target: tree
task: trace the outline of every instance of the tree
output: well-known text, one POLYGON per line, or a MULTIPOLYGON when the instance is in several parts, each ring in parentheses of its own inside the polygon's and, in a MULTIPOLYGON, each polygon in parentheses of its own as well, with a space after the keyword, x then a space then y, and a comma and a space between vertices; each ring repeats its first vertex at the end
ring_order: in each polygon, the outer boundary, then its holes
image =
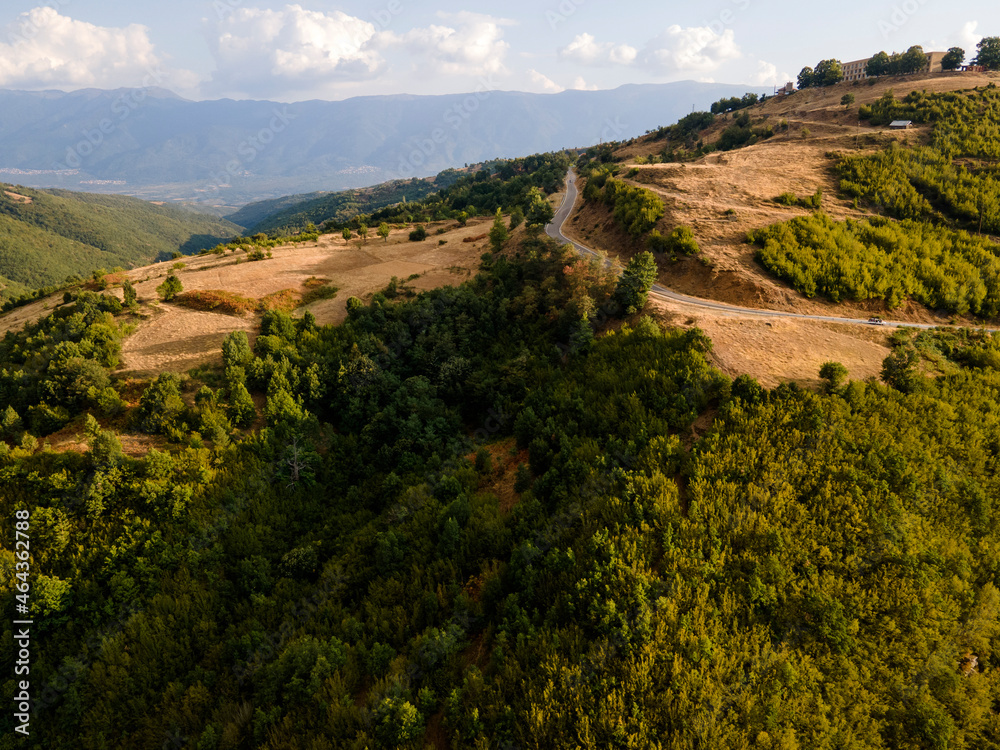
POLYGON ((424 225, 417 225, 409 234, 409 240, 412 242, 419 242, 425 240, 428 235, 424 225))
POLYGON ((731 388, 731 397, 738 398, 751 405, 760 404, 766 396, 766 392, 756 379, 749 375, 744 374, 737 377, 733 382, 731 388))
POLYGON ((359 227, 358 232, 359 235, 362 239, 364 244, 366 244, 369 229, 367 225, 362 223, 359 227))
POLYGON ((245 331, 240 330, 229 333, 224 340, 222 346, 222 354, 225 367, 247 367, 253 359, 253 353, 250 346, 248 337, 245 331))
POLYGON ((181 282, 175 274, 171 273, 166 278, 164 282, 155 289, 163 301, 171 301, 175 296, 183 291, 183 287, 181 282))
POLYGON ((883 381, 888 385, 904 393, 910 393, 914 388, 918 377, 916 366, 920 356, 912 345, 906 345, 896 348, 883 362, 881 375, 883 381))
POLYGON ((508 237, 508 231, 503 219, 500 207, 496 212, 494 223, 489 233, 490 242, 494 252, 499 252, 506 241, 508 237))
POLYGON ((799 89, 803 89, 811 87, 814 85, 815 73, 811 67, 807 66, 799 72, 797 79, 797 84, 799 89))
POLYGON ((900 72, 904 74, 916 73, 925 70, 928 66, 928 62, 926 54, 920 45, 913 45, 901 56, 900 65, 900 72))
POLYGON ((241 380, 230 384, 229 402, 227 411, 227 415, 234 426, 241 427, 248 427, 253 421, 256 416, 256 409, 253 401, 245 385, 241 380))
POLYGON ((554 217, 554 210, 543 192, 538 187, 533 187, 530 192, 529 205, 526 215, 526 220, 529 225, 539 225, 543 226, 549 223, 554 217))
POLYGON ((942 59, 942 70, 955 70, 963 65, 965 58, 965 50, 959 47, 951 47, 947 52, 942 59))
POLYGON ((125 306, 132 310, 137 304, 137 292, 129 279, 125 279, 123 283, 123 293, 125 306))
POLYGON ((984 37, 977 45, 977 54, 973 61, 974 64, 982 66, 989 70, 1000 70, 1000 37, 995 36, 993 37, 984 37))
POLYGON ((819 371, 820 377, 827 382, 823 385, 827 393, 831 393, 839 389, 842 385, 848 374, 847 368, 839 362, 833 361, 827 361, 821 367, 819 371))
POLYGON ((649 292, 656 279, 657 269, 654 257, 649 251, 643 251, 632 258, 627 265, 620 278, 615 291, 615 298, 627 314, 633 314, 640 311, 646 304, 649 292))
POLYGON ((165 432, 167 428, 172 426, 175 419, 182 414, 186 407, 180 395, 180 381, 177 375, 170 373, 161 373, 142 395, 136 414, 140 429, 148 433, 160 433, 165 432))
POLYGON ((379 226, 377 230, 377 234, 384 239, 385 242, 387 242, 391 230, 388 224, 383 221, 379 226))
POLYGON ((866 74, 870 77, 876 77, 884 75, 889 72, 890 58, 888 54, 884 51, 880 51, 869 60, 866 66, 866 74))
POLYGON ((843 79, 843 70, 840 61, 835 59, 824 60, 817 64, 814 74, 814 85, 821 86, 828 86, 836 84, 843 79))
POLYGON ((458 224, 463 227, 467 225, 469 214, 465 211, 461 211, 457 217, 458 224))
POLYGON ((8 405, 2 415, 0 415, 0 436, 5 438, 14 440, 21 433, 23 428, 21 419, 12 406, 8 405))
POLYGON ((342 235, 345 241, 349 241, 353 235, 351 229, 346 226, 343 230, 342 235))
POLYGON ((511 212, 510 217, 509 230, 512 231, 522 224, 525 218, 523 210, 520 206, 515 206, 511 212))
POLYGON ((855 97, 853 93, 848 93, 843 95, 841 99, 841 104, 846 107, 850 107, 855 101, 855 97))

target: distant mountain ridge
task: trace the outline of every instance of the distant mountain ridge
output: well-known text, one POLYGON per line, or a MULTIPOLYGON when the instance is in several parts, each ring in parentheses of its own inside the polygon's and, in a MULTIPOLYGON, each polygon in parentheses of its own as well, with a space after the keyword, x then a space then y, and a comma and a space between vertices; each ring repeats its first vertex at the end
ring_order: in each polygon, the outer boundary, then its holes
POLYGON ((552 95, 497 91, 438 96, 370 96, 331 102, 318 100, 287 104, 265 101, 188 101, 162 89, 54 91, 34 92, 0 90, 0 179, 40 187, 48 186, 235 205, 290 194, 368 186, 399 178, 431 176, 447 169, 495 158, 509 158, 632 137, 675 120, 694 109, 706 109, 717 99, 770 88, 689 82, 631 85, 603 91, 568 91, 552 95))

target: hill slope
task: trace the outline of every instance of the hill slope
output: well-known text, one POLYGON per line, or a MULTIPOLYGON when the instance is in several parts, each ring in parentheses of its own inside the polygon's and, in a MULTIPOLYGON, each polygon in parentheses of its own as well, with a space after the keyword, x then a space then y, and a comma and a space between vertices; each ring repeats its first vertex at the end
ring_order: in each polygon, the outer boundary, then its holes
POLYGON ((4 297, 31 288, 51 285, 71 275, 89 274, 94 268, 135 267, 176 251, 192 253, 239 233, 240 228, 226 220, 167 206, 159 206, 130 197, 77 193, 61 190, 48 191, 0 184, 0 276, 7 280, 4 297))
POLYGON ((356 215, 370 213, 384 207, 405 201, 419 200, 433 192, 452 185, 463 173, 457 170, 446 170, 433 178, 392 181, 367 188, 361 188, 333 193, 319 193, 307 195, 296 195, 249 204, 236 213, 226 216, 228 220, 245 227, 248 234, 305 226, 311 222, 318 225, 326 219, 344 223, 356 215))

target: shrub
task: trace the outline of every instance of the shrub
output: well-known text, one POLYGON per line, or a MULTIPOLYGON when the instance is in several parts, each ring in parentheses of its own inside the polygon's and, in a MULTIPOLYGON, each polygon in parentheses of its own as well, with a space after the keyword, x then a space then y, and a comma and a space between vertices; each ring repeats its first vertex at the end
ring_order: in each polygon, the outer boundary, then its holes
POLYGON ((686 255, 694 255, 701 251, 690 228, 683 226, 678 226, 669 235, 664 236, 654 229, 649 235, 648 244, 651 250, 655 252, 686 255))
POLYGON ((183 286, 180 280, 175 274, 171 273, 166 277, 165 281, 155 289, 163 301, 171 301, 175 296, 183 291, 183 286))
POLYGON ((409 234, 409 240, 412 242, 419 242, 425 240, 428 235, 427 231, 423 225, 417 225, 409 234))

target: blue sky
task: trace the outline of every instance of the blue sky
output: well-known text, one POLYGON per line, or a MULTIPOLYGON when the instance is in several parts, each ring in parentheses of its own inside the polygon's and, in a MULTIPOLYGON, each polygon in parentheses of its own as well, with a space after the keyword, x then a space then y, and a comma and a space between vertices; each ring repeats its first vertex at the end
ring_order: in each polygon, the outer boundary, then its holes
POLYGON ((250 0, 137 0, 111 4, 94 0, 51 0, 47 3, 6 0, 0 10, 0 87, 31 90, 163 86, 191 99, 231 97, 291 101, 315 98, 338 99, 367 94, 444 94, 488 88, 552 93, 571 88, 612 88, 623 84, 693 80, 768 85, 792 79, 802 67, 832 56, 845 61, 919 44, 929 50, 961 45, 971 56, 980 37, 1000 34, 1000 8, 994 0, 955 3, 944 0, 842 0, 836 3, 792 3, 769 0, 707 0, 696 2, 609 2, 605 0, 511 0, 501 6, 444 0, 431 4, 409 0, 261 2, 250 0))

